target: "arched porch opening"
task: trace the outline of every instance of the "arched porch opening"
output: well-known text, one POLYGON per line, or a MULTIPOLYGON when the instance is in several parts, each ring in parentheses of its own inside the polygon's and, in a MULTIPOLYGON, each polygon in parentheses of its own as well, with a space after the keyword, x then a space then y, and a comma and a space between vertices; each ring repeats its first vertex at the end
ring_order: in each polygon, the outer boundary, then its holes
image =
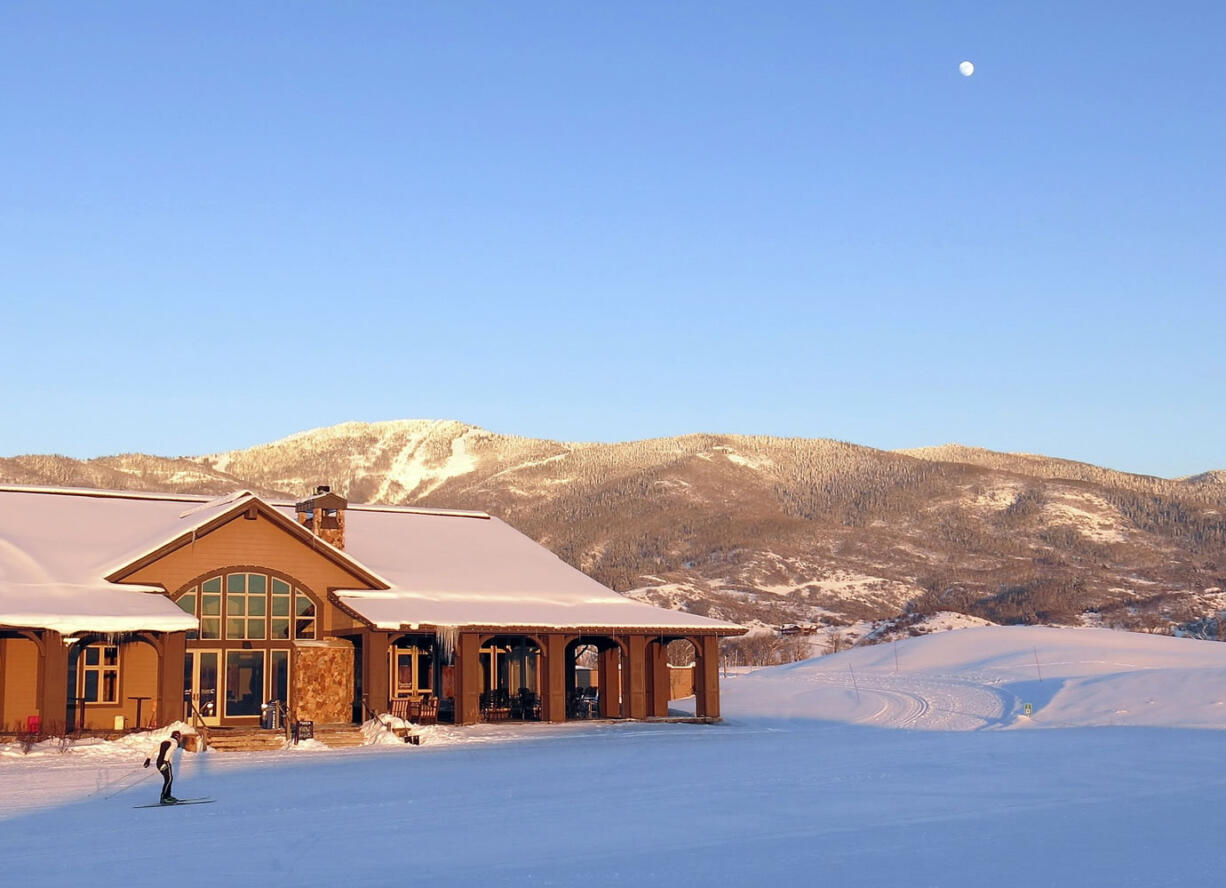
POLYGON ((565 648, 566 719, 617 718, 631 717, 626 708, 626 696, 623 692, 624 677, 627 673, 624 662, 625 648, 621 641, 614 636, 582 635, 571 640, 565 648))
POLYGON ((0 732, 23 733, 30 729, 32 717, 37 725, 54 720, 54 712, 44 712, 45 701, 39 691, 39 674, 43 666, 43 647, 39 633, 31 630, 5 629, 0 631, 0 732))
POLYGON ((698 650, 690 639, 683 637, 661 635, 648 640, 646 647, 647 683, 648 702, 647 707, 649 717, 663 718, 669 716, 669 701, 683 699, 694 694, 694 669, 698 650))
POLYGON ((75 637, 67 648, 66 715, 66 731, 110 731, 149 727, 179 717, 177 712, 165 713, 159 712, 162 647, 152 636, 144 634, 116 634, 90 633, 75 637))
POLYGON ((531 635, 490 635, 482 638, 479 649, 481 668, 480 712, 483 721, 522 720, 540 720, 542 713, 542 646, 539 640, 531 635))
POLYGON ((407 699, 415 701, 439 696, 443 663, 440 657, 437 637, 432 633, 406 633, 392 637, 389 655, 389 695, 391 699, 407 699))
POLYGON ((692 644, 694 651, 693 678, 696 716, 700 718, 720 719, 719 672, 719 637, 714 635, 701 636, 686 636, 686 640, 692 644))

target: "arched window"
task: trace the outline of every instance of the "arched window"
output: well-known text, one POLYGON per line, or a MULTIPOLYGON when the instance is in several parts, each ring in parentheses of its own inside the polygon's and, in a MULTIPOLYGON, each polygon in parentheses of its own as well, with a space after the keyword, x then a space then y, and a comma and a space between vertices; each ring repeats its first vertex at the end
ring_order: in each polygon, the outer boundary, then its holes
POLYGON ((183 592, 176 601, 181 609, 200 619, 199 633, 190 633, 189 637, 204 640, 281 640, 317 638, 317 605, 308 594, 285 580, 269 574, 245 572, 225 572, 209 578, 183 592))

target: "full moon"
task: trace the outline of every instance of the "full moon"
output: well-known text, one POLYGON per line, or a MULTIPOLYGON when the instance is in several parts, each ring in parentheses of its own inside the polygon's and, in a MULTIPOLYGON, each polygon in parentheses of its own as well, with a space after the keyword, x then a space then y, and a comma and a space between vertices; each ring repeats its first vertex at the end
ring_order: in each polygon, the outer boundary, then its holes
POLYGON ((967 60, 965 60, 960 63, 958 67, 961 74, 966 77, 970 77, 974 73, 975 67, 973 63, 967 60))

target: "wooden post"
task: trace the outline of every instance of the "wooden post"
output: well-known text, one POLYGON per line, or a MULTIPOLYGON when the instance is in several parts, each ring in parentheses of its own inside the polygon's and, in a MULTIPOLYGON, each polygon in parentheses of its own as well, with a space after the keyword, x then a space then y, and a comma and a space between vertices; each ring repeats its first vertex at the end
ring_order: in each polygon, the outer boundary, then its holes
MULTIPOLYGON (((172 632, 163 636, 158 663, 158 695, 153 703, 159 724, 165 725, 184 717, 184 665, 186 654, 186 632, 172 632)), ((137 724, 138 729, 145 726, 137 724)), ((151 720, 155 713, 150 713, 151 720)))
POLYGON ((480 721, 480 703, 482 676, 480 657, 480 638, 477 634, 460 632, 455 649, 455 664, 456 670, 454 711, 456 724, 472 724, 480 721))
POLYGON ((667 646, 663 639, 656 639, 648 643, 646 653, 648 700, 647 710, 650 717, 668 717, 668 704, 671 694, 671 677, 667 657, 667 646))
POLYGON ((389 706, 390 690, 388 655, 390 643, 390 633, 385 631, 365 630, 362 634, 362 693, 368 705, 377 713, 386 712, 389 706))
POLYGON ((68 669, 68 650, 60 633, 49 629, 42 632, 39 653, 39 667, 37 683, 37 704, 40 720, 40 732, 53 735, 63 733, 67 727, 68 669))
POLYGON ((691 639, 696 651, 695 676, 696 716, 716 719, 720 718, 719 681, 718 671, 719 661, 719 638, 715 636, 704 636, 691 639))
POLYGON ((577 689, 576 664, 576 658, 583 645, 577 644, 574 648, 566 651, 564 659, 564 671, 563 692, 565 697, 569 697, 571 691, 577 689))
POLYGON ((544 638, 544 647, 542 654, 544 658, 542 705, 542 720, 552 722, 564 722, 567 717, 566 707, 567 687, 566 683, 567 637, 562 635, 549 635, 544 638))
POLYGON ((631 635, 626 637, 627 656, 623 664, 623 713, 634 719, 645 719, 647 715, 646 637, 642 635, 631 635))

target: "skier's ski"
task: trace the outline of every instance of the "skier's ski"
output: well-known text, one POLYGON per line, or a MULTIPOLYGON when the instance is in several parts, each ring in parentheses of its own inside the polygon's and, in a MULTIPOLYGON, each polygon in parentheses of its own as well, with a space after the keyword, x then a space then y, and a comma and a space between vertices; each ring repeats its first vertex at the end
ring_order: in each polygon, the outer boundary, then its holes
POLYGON ((183 805, 205 804, 214 802, 215 800, 202 797, 200 798, 178 800, 171 802, 132 806, 135 808, 148 808, 171 807, 183 805))

